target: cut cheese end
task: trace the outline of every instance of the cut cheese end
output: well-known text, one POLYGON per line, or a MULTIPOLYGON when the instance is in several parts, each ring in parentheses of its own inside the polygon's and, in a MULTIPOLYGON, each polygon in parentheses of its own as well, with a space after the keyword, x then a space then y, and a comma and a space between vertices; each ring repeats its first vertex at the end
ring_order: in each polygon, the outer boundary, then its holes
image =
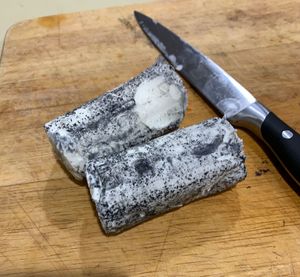
POLYGON ((76 179, 82 179, 84 176, 85 166, 88 160, 96 156, 103 157, 123 150, 129 147, 146 142, 151 139, 162 135, 177 128, 182 120, 187 106, 187 94, 182 81, 173 68, 164 59, 160 58, 154 65, 132 79, 116 88, 68 113, 57 118, 51 121, 45 125, 46 132, 59 158, 76 179))
POLYGON ((145 144, 128 149, 124 151, 108 157, 95 159, 89 162, 86 171, 87 182, 103 228, 106 233, 116 233, 128 228, 155 216, 181 206, 194 200, 203 197, 228 189, 246 177, 245 158, 242 140, 238 138, 236 131, 226 119, 213 118, 202 123, 178 130, 164 136, 155 139, 145 144))

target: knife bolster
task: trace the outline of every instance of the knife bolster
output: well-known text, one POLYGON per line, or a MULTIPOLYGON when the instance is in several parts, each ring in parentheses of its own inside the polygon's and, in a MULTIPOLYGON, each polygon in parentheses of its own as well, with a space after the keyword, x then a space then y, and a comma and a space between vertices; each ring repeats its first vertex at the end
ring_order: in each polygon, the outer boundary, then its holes
POLYGON ((263 105, 260 102, 256 101, 235 115, 229 118, 227 118, 233 125, 241 127, 249 130, 259 137, 262 138, 261 129, 262 124, 269 113, 270 111, 263 105))

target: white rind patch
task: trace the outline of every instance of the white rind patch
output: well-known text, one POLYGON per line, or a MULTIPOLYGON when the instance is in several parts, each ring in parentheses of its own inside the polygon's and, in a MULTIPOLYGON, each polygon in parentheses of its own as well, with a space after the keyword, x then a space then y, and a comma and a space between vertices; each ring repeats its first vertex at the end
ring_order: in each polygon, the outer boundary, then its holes
POLYGON ((96 187, 95 187, 93 188, 92 189, 91 194, 93 201, 94 201, 98 202, 100 199, 100 188, 96 187))
POLYGON ((140 84, 136 91, 134 99, 136 104, 135 111, 138 115, 143 123, 152 129, 158 129, 167 127, 171 123, 175 121, 178 116, 178 113, 184 113, 184 96, 185 92, 180 90, 178 87, 172 84, 168 84, 163 76, 159 76, 151 80, 148 80, 140 84))

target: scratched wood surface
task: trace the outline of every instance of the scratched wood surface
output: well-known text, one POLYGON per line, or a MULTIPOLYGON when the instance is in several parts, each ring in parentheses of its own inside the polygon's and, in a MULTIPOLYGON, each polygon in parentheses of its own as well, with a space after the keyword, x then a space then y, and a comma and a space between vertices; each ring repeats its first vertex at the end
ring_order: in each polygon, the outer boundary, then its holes
MULTIPOLYGON (((156 50, 152 47, 139 29, 132 15, 134 9, 140 10, 164 23, 198 48, 209 55, 251 91, 255 96, 300 132, 300 2, 288 0, 243 0, 239 1, 207 0, 163 0, 149 4, 115 8, 35 19, 17 24, 10 29, 7 35, 0 70, 0 276, 239 276, 300 276, 300 201, 289 179, 280 174, 281 170, 271 156, 262 149, 260 143, 240 129, 238 134, 244 139, 248 173, 247 178, 233 189, 219 195, 201 200, 142 224, 117 236, 106 237, 101 230, 85 184, 76 184, 56 161, 42 127, 45 122, 114 87, 150 66, 157 56, 156 50)), ((214 111, 189 87, 189 105, 183 127, 216 115, 214 111)))

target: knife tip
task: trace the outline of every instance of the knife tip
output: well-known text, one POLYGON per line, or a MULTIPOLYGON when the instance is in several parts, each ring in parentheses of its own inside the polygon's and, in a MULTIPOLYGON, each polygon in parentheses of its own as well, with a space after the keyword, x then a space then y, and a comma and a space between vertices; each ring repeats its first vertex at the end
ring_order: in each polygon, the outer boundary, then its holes
POLYGON ((139 11, 135 10, 133 12, 135 17, 137 18, 137 17, 141 15, 141 13, 139 11))
POLYGON ((147 16, 142 13, 138 11, 134 10, 134 12, 133 12, 135 17, 138 22, 144 21, 147 17, 147 16))

